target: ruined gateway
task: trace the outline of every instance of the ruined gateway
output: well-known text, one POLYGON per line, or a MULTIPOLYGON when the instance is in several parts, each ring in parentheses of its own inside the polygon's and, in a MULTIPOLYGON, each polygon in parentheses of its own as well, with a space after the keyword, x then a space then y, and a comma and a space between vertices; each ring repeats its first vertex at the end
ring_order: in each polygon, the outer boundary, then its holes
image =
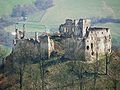
POLYGON ((65 53, 65 58, 72 59, 79 59, 83 61, 86 61, 91 62, 96 60, 96 59, 98 60, 105 56, 106 54, 110 54, 111 50, 111 38, 110 29, 108 28, 95 27, 91 27, 91 21, 88 19, 81 19, 72 21, 71 19, 67 19, 65 23, 66 24, 61 24, 59 30, 59 31, 61 34, 62 38, 64 38, 64 39, 63 43, 64 41, 65 53))

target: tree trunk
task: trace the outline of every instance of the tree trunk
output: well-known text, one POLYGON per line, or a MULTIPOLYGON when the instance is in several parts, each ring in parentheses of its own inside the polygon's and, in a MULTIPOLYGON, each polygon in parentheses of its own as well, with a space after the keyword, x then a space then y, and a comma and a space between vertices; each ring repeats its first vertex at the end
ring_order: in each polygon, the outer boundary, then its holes
POLYGON ((117 81, 115 79, 113 82, 114 84, 114 88, 113 86, 114 90, 117 90, 117 81))
POLYGON ((25 68, 25 64, 22 64, 21 62, 19 69, 20 67, 20 74, 19 72, 20 76, 20 90, 22 90, 23 84, 22 85, 23 81, 23 73, 25 68))
POLYGON ((20 66, 20 90, 22 90, 22 78, 23 76, 22 72, 22 68, 20 66))
MULTIPOLYGON (((84 89, 83 88, 83 84, 81 79, 80 81, 80 90, 84 89)), ((82 77, 81 78, 82 80, 82 77)))
POLYGON ((96 75, 94 75, 94 90, 96 90, 96 75))
POLYGON ((40 66, 41 78, 41 85, 42 83, 41 87, 42 85, 41 90, 44 90, 44 68, 43 64, 44 66, 44 61, 42 60, 40 60, 40 66))
POLYGON ((4 62, 4 58, 2 59, 3 71, 3 75, 4 77, 5 67, 4 62))

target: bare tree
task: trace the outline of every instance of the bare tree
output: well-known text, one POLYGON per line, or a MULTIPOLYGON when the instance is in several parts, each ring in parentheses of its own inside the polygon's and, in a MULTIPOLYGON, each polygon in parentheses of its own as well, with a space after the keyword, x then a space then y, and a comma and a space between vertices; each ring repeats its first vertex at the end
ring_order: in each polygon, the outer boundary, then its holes
POLYGON ((28 41, 22 41, 18 42, 18 43, 15 47, 13 51, 14 58, 13 56, 14 62, 14 66, 18 68, 19 69, 18 73, 19 71, 19 77, 20 89, 22 90, 23 84, 22 86, 23 80, 23 76, 26 65, 31 64, 31 63, 34 59, 36 56, 38 52, 37 53, 37 48, 34 46, 37 45, 32 42, 28 41))

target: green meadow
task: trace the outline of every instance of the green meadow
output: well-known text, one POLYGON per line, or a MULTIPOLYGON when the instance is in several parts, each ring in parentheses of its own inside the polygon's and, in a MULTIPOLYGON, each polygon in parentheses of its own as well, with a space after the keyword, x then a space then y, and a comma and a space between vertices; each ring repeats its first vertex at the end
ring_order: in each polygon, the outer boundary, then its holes
MULTIPOLYGON (((28 23, 26 23, 26 31, 29 32, 44 32, 46 28, 47 29, 53 28, 54 26, 58 27, 60 24, 65 22, 65 19, 69 18, 74 19, 84 18, 97 17, 106 17, 110 16, 114 18, 120 18, 120 4, 119 6, 120 1, 118 0, 54 0, 54 6, 48 9, 43 17, 41 21, 40 22, 41 16, 41 12, 37 12, 33 14, 28 16, 28 23), (33 22, 29 23, 29 21, 36 21, 38 22, 33 22)), ((21 4, 33 4, 34 0, 0 0, 0 15, 10 15, 11 11, 12 13, 12 7, 13 9, 14 5, 21 4)), ((113 38, 114 38, 118 41, 120 41, 119 39, 120 35, 120 29, 119 31, 120 25, 120 24, 110 23, 106 23, 108 24, 99 24, 96 26, 102 26, 110 28, 112 33, 113 38)), ((9 32, 13 32, 14 30, 15 25, 11 25, 13 26, 6 27, 5 30, 9 32)), ((22 28, 22 24, 20 24, 17 26, 21 29, 22 28)))
POLYGON ((116 18, 119 18, 120 16, 120 4, 119 6, 120 1, 118 0, 54 0, 54 4, 55 6, 49 9, 48 10, 44 17, 43 18, 42 23, 47 24, 59 24, 64 22, 66 18, 70 18, 75 19, 82 18, 97 17, 103 17, 112 16, 116 18))
POLYGON ((19 4, 23 4, 21 5, 26 4, 31 4, 36 0, 0 0, 0 16, 5 15, 10 15, 14 6, 19 4))

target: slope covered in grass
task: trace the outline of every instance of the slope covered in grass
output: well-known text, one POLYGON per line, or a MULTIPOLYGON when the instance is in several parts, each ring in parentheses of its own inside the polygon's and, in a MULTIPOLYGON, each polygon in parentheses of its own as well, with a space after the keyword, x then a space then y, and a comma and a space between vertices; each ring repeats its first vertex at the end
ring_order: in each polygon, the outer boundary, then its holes
POLYGON ((14 6, 20 4, 31 4, 36 0, 0 0, 0 16, 5 15, 10 15, 14 6))
POLYGON ((70 18, 75 19, 81 18, 84 17, 82 18, 97 17, 103 17, 112 16, 117 18, 120 17, 120 10, 119 12, 120 7, 119 3, 120 1, 118 0, 112 1, 114 0, 91 0, 93 1, 89 0, 85 1, 87 0, 54 0, 54 4, 55 6, 49 9, 45 15, 42 21, 43 23, 48 24, 58 24, 63 23, 66 18, 70 18))

